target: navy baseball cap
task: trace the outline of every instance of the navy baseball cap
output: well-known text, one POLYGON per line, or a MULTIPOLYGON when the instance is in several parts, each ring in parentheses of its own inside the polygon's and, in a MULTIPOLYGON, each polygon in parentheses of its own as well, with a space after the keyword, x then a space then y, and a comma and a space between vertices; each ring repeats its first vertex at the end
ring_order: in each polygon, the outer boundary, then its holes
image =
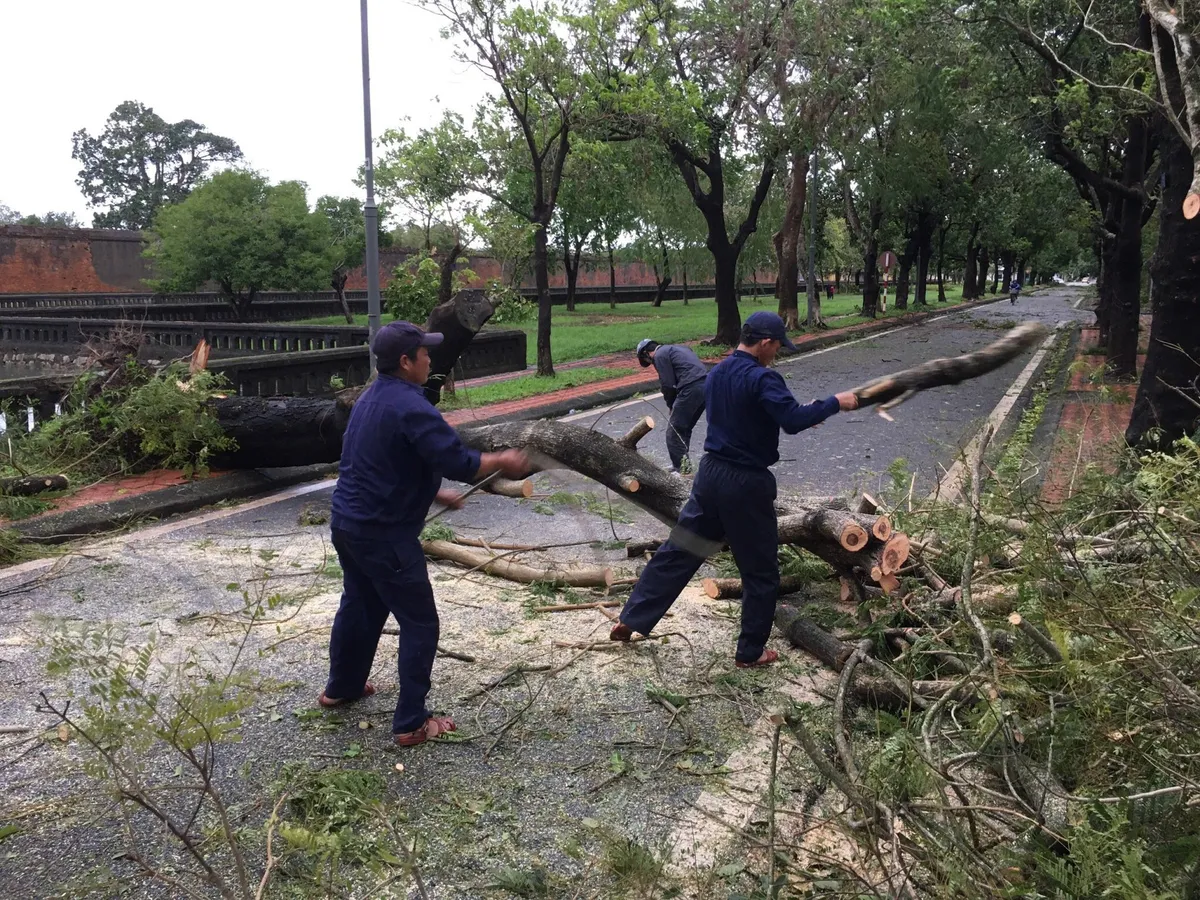
POLYGON ((793 342, 788 338, 785 323, 777 314, 767 311, 758 311, 751 314, 744 322, 742 331, 744 335, 759 339, 772 339, 780 341, 782 346, 794 351, 797 349, 793 342))
POLYGON ((386 325, 377 332, 372 343, 372 349, 377 361, 377 368, 385 371, 394 369, 399 365, 401 356, 415 358, 417 349, 422 346, 429 347, 441 344, 444 338, 443 333, 427 332, 422 328, 406 321, 396 321, 386 325))

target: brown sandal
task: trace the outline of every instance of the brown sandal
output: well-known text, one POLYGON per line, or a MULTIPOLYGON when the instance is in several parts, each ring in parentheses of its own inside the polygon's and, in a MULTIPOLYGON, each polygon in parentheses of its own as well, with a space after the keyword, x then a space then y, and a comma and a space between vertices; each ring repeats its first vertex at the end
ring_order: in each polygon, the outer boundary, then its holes
POLYGON ((766 649, 763 653, 757 660, 751 662, 735 661, 736 668, 751 668, 764 667, 772 664, 778 661, 779 655, 777 651, 766 649))
POLYGON ((612 629, 610 633, 610 641, 629 642, 632 638, 634 633, 630 627, 624 623, 618 622, 612 629))
POLYGON ((438 738, 445 734, 456 731, 456 726, 452 718, 430 716, 421 728, 410 732, 393 734, 393 740, 398 746, 409 747, 421 744, 428 740, 438 738))
POLYGON ((376 693, 376 689, 369 681, 364 684, 363 691, 359 697, 353 698, 329 698, 323 691, 318 698, 318 703, 321 707, 329 709, 370 697, 376 693))

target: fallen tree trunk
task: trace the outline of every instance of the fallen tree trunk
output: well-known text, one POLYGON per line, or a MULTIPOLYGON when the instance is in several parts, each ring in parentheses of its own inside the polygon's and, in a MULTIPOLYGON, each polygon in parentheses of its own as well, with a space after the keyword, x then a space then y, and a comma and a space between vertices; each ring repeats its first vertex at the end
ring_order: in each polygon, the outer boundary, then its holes
POLYGON ((69 486, 69 480, 66 475, 59 474, 55 475, 31 475, 0 478, 0 496, 28 496, 51 491, 66 490, 69 486))
POLYGON ((860 406, 880 405, 881 413, 900 404, 917 393, 931 388, 956 384, 997 369, 1043 339, 1047 332, 1043 325, 1028 321, 1012 329, 1001 338, 982 349, 956 357, 931 360, 914 367, 876 379, 853 389, 860 406))
POLYGON ((425 554, 434 558, 452 562, 470 569, 525 584, 544 583, 574 587, 608 587, 614 582, 611 569, 564 570, 553 567, 540 568, 516 562, 510 559, 477 551, 450 541, 435 540, 422 543, 425 554))

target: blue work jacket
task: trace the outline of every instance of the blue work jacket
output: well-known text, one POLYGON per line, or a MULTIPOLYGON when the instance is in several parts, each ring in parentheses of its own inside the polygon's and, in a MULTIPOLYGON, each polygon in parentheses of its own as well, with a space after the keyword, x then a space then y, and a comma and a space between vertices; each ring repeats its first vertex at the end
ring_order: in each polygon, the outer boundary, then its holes
POLYGON ((839 403, 834 396, 805 405, 798 403, 777 371, 762 365, 750 354, 737 350, 709 372, 705 387, 707 427, 704 451, 719 459, 736 465, 765 469, 778 462, 779 430, 792 434, 819 424, 839 411, 839 403))
POLYGON ((354 404, 343 439, 338 481, 332 499, 332 527, 358 536, 385 539, 415 538, 420 532, 444 476, 463 482, 471 481, 480 468, 480 453, 465 446, 457 434, 425 396, 422 387, 394 376, 380 374, 354 404))

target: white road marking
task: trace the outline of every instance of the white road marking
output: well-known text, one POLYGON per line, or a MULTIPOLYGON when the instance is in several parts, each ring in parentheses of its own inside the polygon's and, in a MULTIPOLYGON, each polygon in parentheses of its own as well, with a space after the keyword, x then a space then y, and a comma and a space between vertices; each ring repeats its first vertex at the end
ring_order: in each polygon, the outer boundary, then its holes
MULTIPOLYGON (((188 528, 220 520, 249 511, 301 496, 332 488, 337 478, 329 478, 318 482, 301 484, 228 508, 215 510, 168 523, 98 540, 78 547, 79 551, 105 549, 136 541, 140 543, 188 528)), ((63 556, 32 560, 0 571, 0 582, 23 574, 38 572, 65 561, 75 554, 69 553, 63 556)))
POLYGON ((984 425, 968 444, 959 457, 949 468, 932 491, 930 496, 953 503, 960 499, 967 474, 966 460, 972 460, 989 426, 996 432, 1012 412, 1019 397, 1040 366, 1049 349, 1057 338, 1063 324, 1059 324, 1044 341, 1026 366, 1012 383, 989 415, 984 425))

